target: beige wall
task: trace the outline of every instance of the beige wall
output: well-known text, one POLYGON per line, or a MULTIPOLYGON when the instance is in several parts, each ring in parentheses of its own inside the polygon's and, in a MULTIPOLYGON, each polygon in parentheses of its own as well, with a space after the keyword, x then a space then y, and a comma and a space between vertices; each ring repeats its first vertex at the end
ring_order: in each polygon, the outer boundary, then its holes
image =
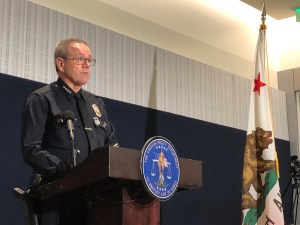
POLYGON ((291 154, 294 155, 300 155, 299 140, 299 124, 300 118, 299 109, 296 107, 300 107, 300 103, 299 100, 297 105, 296 91, 300 91, 300 68, 295 68, 297 69, 292 69, 279 72, 278 75, 278 88, 286 92, 287 104, 288 129, 291 148, 291 154))

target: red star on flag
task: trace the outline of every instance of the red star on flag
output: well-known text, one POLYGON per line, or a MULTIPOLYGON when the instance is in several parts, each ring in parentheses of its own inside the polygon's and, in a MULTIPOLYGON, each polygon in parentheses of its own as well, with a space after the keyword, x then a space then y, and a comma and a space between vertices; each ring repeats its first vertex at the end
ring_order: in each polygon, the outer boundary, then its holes
POLYGON ((260 94, 260 88, 266 85, 265 83, 261 82, 260 77, 260 73, 258 73, 258 75, 257 79, 254 79, 254 85, 255 85, 253 89, 253 93, 254 92, 258 91, 259 96, 260 94))

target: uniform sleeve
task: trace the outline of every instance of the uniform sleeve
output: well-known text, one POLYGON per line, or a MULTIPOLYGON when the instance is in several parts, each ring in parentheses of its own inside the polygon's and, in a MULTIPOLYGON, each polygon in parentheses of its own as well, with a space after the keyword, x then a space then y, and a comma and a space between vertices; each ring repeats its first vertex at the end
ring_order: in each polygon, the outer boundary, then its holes
POLYGON ((38 94, 34 93, 28 99, 23 109, 22 113, 21 136, 21 142, 22 154, 24 161, 28 164, 33 168, 34 172, 39 173, 46 176, 50 176, 57 175, 59 172, 63 173, 65 171, 58 171, 61 170, 65 170, 62 160, 56 156, 52 155, 44 148, 43 143, 43 137, 46 127, 47 118, 49 109, 47 101, 44 97, 38 94))
POLYGON ((115 129, 111 122, 109 120, 109 126, 112 128, 110 129, 111 131, 109 135, 107 140, 106 141, 106 146, 115 146, 115 147, 119 146, 119 144, 117 140, 117 138, 115 134, 115 129))
POLYGON ((106 121, 108 128, 107 130, 109 131, 107 135, 107 137, 105 141, 105 146, 119 146, 119 144, 115 133, 115 129, 113 125, 110 121, 108 117, 108 116, 105 104, 103 100, 99 97, 98 99, 101 107, 104 112, 105 121, 106 121))

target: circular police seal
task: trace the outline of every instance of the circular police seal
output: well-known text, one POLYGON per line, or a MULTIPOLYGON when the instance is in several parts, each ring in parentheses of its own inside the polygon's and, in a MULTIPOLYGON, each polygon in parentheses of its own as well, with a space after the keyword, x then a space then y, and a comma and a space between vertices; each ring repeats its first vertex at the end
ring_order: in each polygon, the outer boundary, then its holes
POLYGON ((143 147, 141 157, 140 163, 142 178, 145 187, 148 192, 151 196, 160 200, 161 201, 165 201, 172 197, 172 196, 176 191, 178 186, 180 174, 180 169, 179 162, 176 151, 174 147, 170 141, 163 137, 156 136, 149 139, 143 147))

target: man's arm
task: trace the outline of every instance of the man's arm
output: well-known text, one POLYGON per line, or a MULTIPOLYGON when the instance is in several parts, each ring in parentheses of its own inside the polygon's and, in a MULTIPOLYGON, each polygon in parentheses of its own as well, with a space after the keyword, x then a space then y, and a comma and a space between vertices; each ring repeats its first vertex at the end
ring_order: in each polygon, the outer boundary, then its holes
POLYGON ((43 141, 48 116, 49 108, 47 101, 44 97, 38 94, 34 93, 28 99, 23 109, 22 116, 21 141, 22 153, 24 161, 28 164, 33 168, 34 172, 39 173, 45 176, 56 176, 61 173, 65 173, 67 169, 65 164, 63 163, 61 159, 56 156, 49 153, 45 147, 43 141))

